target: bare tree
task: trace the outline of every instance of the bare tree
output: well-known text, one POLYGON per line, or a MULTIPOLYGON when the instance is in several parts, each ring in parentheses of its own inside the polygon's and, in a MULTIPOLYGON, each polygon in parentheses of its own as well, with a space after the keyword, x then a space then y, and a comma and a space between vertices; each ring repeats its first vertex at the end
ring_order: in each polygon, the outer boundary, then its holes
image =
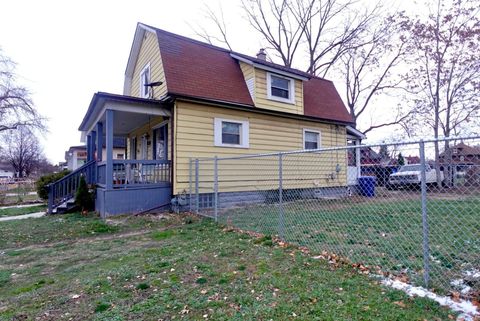
POLYGON ((1 145, 3 146, 1 150, 2 158, 9 162, 17 173, 18 177, 28 177, 36 168, 40 161, 44 158, 37 138, 27 126, 19 125, 15 130, 8 130, 1 133, 1 145))
MULTIPOLYGON (((371 112, 372 100, 381 95, 388 95, 395 91, 402 91, 406 89, 405 78, 399 75, 399 69, 405 66, 405 57, 407 52, 406 37, 402 34, 405 18, 402 13, 387 17, 379 26, 364 34, 360 45, 349 50, 340 58, 341 62, 338 68, 344 77, 345 95, 348 109, 356 125, 359 119, 367 110, 371 112)), ((415 110, 405 105, 399 105, 389 109, 390 116, 379 117, 384 120, 377 120, 361 131, 365 134, 372 130, 405 122, 412 116, 415 110)), ((381 109, 386 106, 377 104, 381 109)))
POLYGON ((0 132, 10 129, 15 129, 20 126, 27 126, 36 128, 41 130, 45 130, 44 120, 39 114, 32 102, 32 101, 29 91, 24 87, 18 84, 17 78, 15 72, 15 63, 6 56, 3 53, 0 48, 0 132))
MULTIPOLYGON (((480 109, 480 24, 478 2, 469 0, 437 0, 435 6, 431 8, 431 14, 425 19, 418 19, 411 21, 408 29, 412 36, 412 43, 411 50, 415 63, 410 72, 409 79, 412 89, 416 91, 416 105, 422 127, 428 126, 433 132, 435 138, 443 136, 447 137, 453 134, 458 134, 473 121, 478 118, 480 109)), ((437 178, 437 183, 441 185, 441 179, 439 163, 440 148, 438 142, 435 146, 435 154, 437 178)), ((445 142, 445 152, 449 154, 449 143, 445 142)))
POLYGON ((207 20, 213 23, 220 35, 217 36, 207 31, 203 25, 199 25, 195 28, 191 28, 195 30, 195 34, 201 38, 208 43, 214 45, 217 43, 220 43, 227 46, 229 50, 232 50, 227 34, 227 27, 225 21, 223 9, 220 5, 219 10, 219 15, 217 15, 212 8, 207 5, 204 10, 204 15, 207 20))
MULTIPOLYGON (((313 75, 325 76, 338 59, 353 47, 361 45, 359 41, 361 34, 370 27, 380 13, 381 8, 378 4, 369 9, 363 9, 358 0, 240 0, 241 6, 249 25, 256 31, 267 44, 266 48, 272 56, 277 57, 284 66, 292 67, 294 59, 308 61, 303 70, 313 75)), ((208 5, 205 10, 205 17, 214 27, 217 31, 217 36, 200 26, 194 29, 197 35, 211 44, 218 43, 226 45, 232 50, 227 35, 227 29, 222 8, 216 14, 208 5)))

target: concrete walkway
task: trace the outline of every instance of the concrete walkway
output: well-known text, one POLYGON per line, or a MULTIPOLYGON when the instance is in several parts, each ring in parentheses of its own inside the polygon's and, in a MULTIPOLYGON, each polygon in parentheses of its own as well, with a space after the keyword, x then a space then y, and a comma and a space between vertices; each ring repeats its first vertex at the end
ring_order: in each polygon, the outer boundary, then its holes
POLYGON ((30 192, 26 193, 6 193, 5 195, 8 197, 18 196, 33 195, 37 195, 37 192, 30 192))
POLYGON ((0 206, 0 210, 4 209, 15 208, 34 207, 32 206, 44 205, 44 203, 38 202, 36 203, 25 204, 19 205, 4 206, 0 206))
POLYGON ((15 220, 31 218, 38 218, 43 216, 47 214, 44 212, 36 212, 38 213, 33 213, 20 215, 14 216, 0 217, 0 222, 5 221, 15 220))

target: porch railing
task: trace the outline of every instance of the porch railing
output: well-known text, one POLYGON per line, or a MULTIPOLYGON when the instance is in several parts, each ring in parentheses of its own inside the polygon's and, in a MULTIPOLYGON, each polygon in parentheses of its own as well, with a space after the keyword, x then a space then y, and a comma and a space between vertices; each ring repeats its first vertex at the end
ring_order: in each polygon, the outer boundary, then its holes
MULTIPOLYGON (((112 179, 114 188, 123 188, 154 184, 161 184, 170 182, 171 178, 171 163, 167 160, 113 160, 113 175, 112 179)), ((101 186, 105 186, 107 181, 106 172, 106 162, 99 162, 97 169, 97 184, 101 186)))
POLYGON ((52 210, 67 201, 74 197, 80 183, 80 178, 82 175, 85 177, 87 184, 96 184, 96 162, 92 160, 71 173, 65 176, 59 180, 49 185, 48 213, 52 213, 52 210))

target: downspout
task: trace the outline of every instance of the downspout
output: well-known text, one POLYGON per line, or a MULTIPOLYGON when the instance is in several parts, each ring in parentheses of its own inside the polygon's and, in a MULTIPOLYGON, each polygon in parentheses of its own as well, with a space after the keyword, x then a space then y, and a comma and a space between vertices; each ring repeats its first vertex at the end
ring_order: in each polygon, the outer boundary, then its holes
POLYGON ((174 159, 175 155, 174 144, 175 144, 174 140, 175 136, 174 137, 175 117, 176 107, 175 100, 173 103, 171 117, 171 150, 171 166, 170 164, 171 170, 171 198, 173 198, 174 192, 174 169, 175 171, 174 164, 174 159))

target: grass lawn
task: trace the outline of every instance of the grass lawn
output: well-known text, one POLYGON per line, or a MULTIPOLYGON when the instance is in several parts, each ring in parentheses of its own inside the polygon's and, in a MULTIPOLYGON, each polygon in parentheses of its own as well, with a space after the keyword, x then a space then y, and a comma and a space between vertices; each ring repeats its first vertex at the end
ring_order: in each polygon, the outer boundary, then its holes
POLYGON ((0 217, 13 216, 40 212, 44 212, 46 209, 46 205, 32 205, 34 206, 22 207, 16 207, 1 209, 0 207, 0 217))
MULTIPOLYGON (((284 203, 284 233, 286 241, 318 251, 326 250, 348 258, 354 262, 378 266, 384 270, 398 274, 408 274, 417 285, 423 285, 422 213, 420 200, 346 198, 339 200, 307 200, 284 203)), ((452 289, 450 281, 464 278, 467 271, 471 271, 480 267, 480 200, 476 198, 459 200, 429 199, 427 208, 429 229, 431 276, 431 286, 444 293, 452 289)), ((280 219, 277 204, 265 204, 227 211, 221 214, 220 221, 239 228, 269 234, 279 234, 280 219)), ((472 285, 473 289, 472 293, 480 293, 480 281, 472 285)))
POLYGON ((4 232, 0 240, 0 320, 171 320, 175 319, 196 320, 448 320, 450 312, 430 300, 408 298, 403 293, 379 286, 375 280, 359 274, 347 266, 335 267, 322 260, 316 260, 292 247, 282 247, 273 243, 268 237, 256 238, 225 229, 209 220, 185 216, 172 216, 163 220, 153 217, 117 218, 106 223, 96 218, 70 215, 28 219, 28 224, 17 222, 0 222, 0 229, 4 232))

